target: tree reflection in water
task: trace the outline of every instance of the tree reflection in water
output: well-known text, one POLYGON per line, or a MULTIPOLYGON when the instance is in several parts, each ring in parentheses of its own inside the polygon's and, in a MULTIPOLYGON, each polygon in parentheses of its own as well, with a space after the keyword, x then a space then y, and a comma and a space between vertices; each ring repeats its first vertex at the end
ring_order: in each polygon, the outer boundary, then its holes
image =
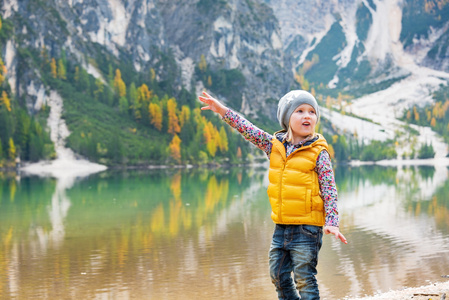
MULTIPOLYGON (((0 235, 2 242, 0 249, 0 298, 42 298, 187 299, 201 298, 216 299, 272 299, 276 297, 267 271, 267 255, 273 228, 266 191, 266 169, 232 168, 228 169, 175 169, 119 172, 110 171, 69 182, 29 177, 17 181, 12 178, 0 178, 0 235)), ((343 245, 326 236, 320 256, 318 277, 323 298, 333 299, 426 284, 426 280, 438 281, 449 267, 449 199, 448 168, 439 166, 429 167, 336 166, 336 176, 339 193, 342 230, 349 239, 349 245, 343 245)))

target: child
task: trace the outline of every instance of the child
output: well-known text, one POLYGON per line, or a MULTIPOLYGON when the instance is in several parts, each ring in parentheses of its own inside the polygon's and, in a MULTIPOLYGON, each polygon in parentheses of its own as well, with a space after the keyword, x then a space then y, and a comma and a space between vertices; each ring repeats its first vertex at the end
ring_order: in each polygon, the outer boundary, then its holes
POLYGON ((271 217, 276 224, 269 253, 270 276, 280 299, 300 299, 304 300, 319 299, 318 285, 315 277, 318 255, 322 242, 322 234, 332 234, 347 245, 347 240, 339 230, 339 222, 337 204, 337 192, 327 144, 323 136, 315 133, 315 127, 319 119, 319 107, 314 97, 306 91, 295 90, 288 93, 279 100, 277 118, 283 129, 272 135, 256 127, 248 121, 225 106, 205 92, 198 99, 208 105, 201 108, 203 110, 211 110, 221 115, 223 120, 241 133, 244 137, 266 153, 270 160, 268 194, 272 210, 271 217), (294 284, 291 275, 293 271, 295 284, 294 284), (295 285, 300 297, 295 290, 295 285))

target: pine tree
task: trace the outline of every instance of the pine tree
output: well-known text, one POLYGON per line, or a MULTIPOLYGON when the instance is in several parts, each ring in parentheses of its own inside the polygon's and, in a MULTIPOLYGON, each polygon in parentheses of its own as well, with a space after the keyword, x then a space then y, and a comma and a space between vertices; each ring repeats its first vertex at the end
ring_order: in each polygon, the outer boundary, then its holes
POLYGON ((127 114, 129 107, 128 101, 126 97, 120 97, 119 102, 119 111, 123 114, 127 114))
POLYGON ((41 53, 40 53, 42 60, 42 65, 40 66, 44 67, 47 67, 49 63, 49 59, 48 52, 45 45, 43 45, 41 49, 41 53))
POLYGON ((75 67, 75 71, 74 78, 75 82, 79 82, 80 76, 79 66, 77 66, 75 67))
POLYGON ((204 54, 201 54, 200 61, 198 66, 201 72, 202 70, 203 74, 207 69, 207 64, 204 54))
POLYGON ((134 82, 132 82, 128 90, 128 96, 130 107, 131 105, 133 109, 138 97, 138 91, 134 82))
POLYGON ((104 86, 103 82, 99 79, 97 78, 95 81, 96 90, 94 92, 94 97, 99 101, 103 100, 102 99, 102 96, 104 92, 104 86))
POLYGON ((84 92, 88 92, 90 89, 90 85, 89 74, 82 68, 80 69, 75 69, 75 72, 77 72, 77 74, 75 74, 75 81, 77 76, 78 77, 77 84, 79 91, 84 92))
POLYGON ((29 143, 30 135, 31 119, 25 110, 19 110, 16 114, 16 121, 14 139, 16 141, 17 147, 20 151, 21 157, 27 158, 29 153, 29 143))
POLYGON ((28 155, 27 155, 29 160, 33 161, 37 161, 43 157, 44 157, 44 139, 43 132, 42 128, 38 122, 32 122, 31 124, 30 133, 28 155))

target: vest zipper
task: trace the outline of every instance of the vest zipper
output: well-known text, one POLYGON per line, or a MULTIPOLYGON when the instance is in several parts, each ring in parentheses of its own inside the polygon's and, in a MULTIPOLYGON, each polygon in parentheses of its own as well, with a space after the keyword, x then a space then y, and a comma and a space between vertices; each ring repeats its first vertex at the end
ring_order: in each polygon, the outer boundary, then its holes
POLYGON ((280 173, 280 177, 279 179, 280 185, 278 198, 279 200, 278 215, 279 223, 282 223, 282 204, 283 200, 282 198, 282 194, 283 180, 282 182, 283 175, 285 168, 286 164, 286 160, 283 165, 282 169, 280 173))

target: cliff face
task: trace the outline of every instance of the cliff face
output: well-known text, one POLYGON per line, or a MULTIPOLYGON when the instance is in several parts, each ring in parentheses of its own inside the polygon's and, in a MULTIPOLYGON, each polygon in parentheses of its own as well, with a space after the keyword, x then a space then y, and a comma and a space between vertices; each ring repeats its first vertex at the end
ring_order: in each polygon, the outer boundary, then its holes
MULTIPOLYGON (((271 112, 273 103, 266 99, 276 99, 289 88, 293 77, 289 63, 290 59, 284 55, 279 25, 270 7, 263 3, 239 0, 233 1, 174 1, 140 0, 130 1, 118 0, 62 1, 4 0, 2 7, 4 18, 13 21, 15 30, 15 37, 4 51, 9 58, 8 68, 14 75, 9 79, 17 94, 25 96, 30 110, 38 103, 45 86, 39 81, 39 75, 29 68, 20 69, 15 53, 18 48, 31 48, 39 51, 44 47, 48 50, 51 57, 58 56, 63 50, 68 58, 82 63, 87 71, 97 77, 101 77, 98 67, 92 62, 105 53, 113 54, 116 59, 129 61, 137 72, 146 72, 159 63, 161 53, 172 53, 178 66, 176 74, 179 89, 183 86, 190 91, 192 84, 198 87, 203 86, 194 76, 194 69, 203 54, 210 69, 238 69, 247 80, 241 94, 242 100, 236 108, 246 113, 262 110, 271 112)), ((159 67, 157 76, 163 77, 166 70, 159 67)))
MULTIPOLYGON (((449 72, 448 38, 449 5, 437 1, 430 8, 425 0, 398 0, 382 1, 374 0, 302 1, 284 0, 231 0, 227 1, 197 0, 176 1, 160 0, 51 0, 47 1, 29 0, 3 0, 1 6, 3 19, 13 23, 14 35, 2 50, 8 70, 8 80, 14 92, 26 101, 30 111, 37 109, 43 101, 46 88, 33 64, 32 54, 17 56, 17 51, 40 51, 45 47, 51 57, 65 54, 67 58, 82 64, 89 73, 104 80, 104 66, 99 65, 102 57, 112 55, 116 60, 130 63, 136 72, 146 73, 154 67, 158 79, 175 76, 176 89, 202 88, 205 84, 194 72, 203 55, 210 70, 237 70, 245 79, 239 91, 239 100, 231 102, 234 108, 246 114, 255 116, 262 114, 274 117, 273 112, 278 98, 295 85, 294 74, 305 75, 311 84, 363 93, 363 89, 378 89, 378 83, 408 74, 400 63, 402 53, 412 56, 414 63, 449 72), (169 70, 160 61, 168 52, 174 58, 176 69, 169 70)), ((216 90, 217 95, 226 100, 226 94, 216 90)))
POLYGON ((324 84, 331 88, 340 88, 356 95, 372 92, 385 87, 386 82, 407 76, 410 65, 426 66, 436 70, 449 71, 449 50, 447 41, 449 36, 449 5, 443 1, 407 0, 351 0, 321 1, 265 0, 271 6, 280 25, 284 51, 292 56, 292 63, 296 70, 304 73, 306 78, 316 84, 324 84))

